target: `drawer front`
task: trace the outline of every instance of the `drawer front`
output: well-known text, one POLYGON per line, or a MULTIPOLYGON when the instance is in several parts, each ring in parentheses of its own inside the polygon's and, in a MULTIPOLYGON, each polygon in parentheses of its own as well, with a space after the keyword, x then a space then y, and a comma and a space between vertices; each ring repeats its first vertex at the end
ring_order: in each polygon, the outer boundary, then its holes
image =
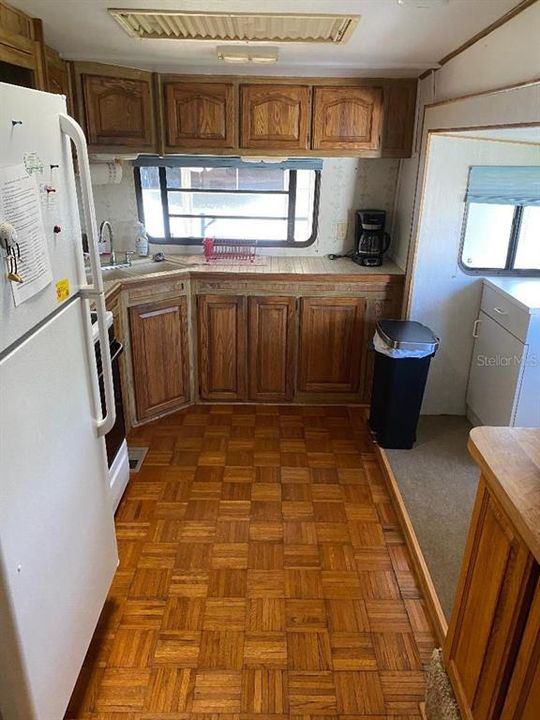
POLYGON ((526 343, 530 317, 528 313, 510 301, 504 293, 499 292, 484 284, 482 297, 481 308, 484 312, 523 342, 526 343))

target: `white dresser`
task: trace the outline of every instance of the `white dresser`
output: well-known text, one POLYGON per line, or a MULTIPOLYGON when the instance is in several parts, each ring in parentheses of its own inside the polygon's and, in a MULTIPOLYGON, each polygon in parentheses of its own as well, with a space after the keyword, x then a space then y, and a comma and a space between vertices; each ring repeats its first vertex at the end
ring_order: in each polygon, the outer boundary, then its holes
POLYGON ((540 427, 540 278, 504 278, 484 279, 480 312, 473 330, 475 340, 468 383, 467 398, 468 417, 474 425, 540 427))

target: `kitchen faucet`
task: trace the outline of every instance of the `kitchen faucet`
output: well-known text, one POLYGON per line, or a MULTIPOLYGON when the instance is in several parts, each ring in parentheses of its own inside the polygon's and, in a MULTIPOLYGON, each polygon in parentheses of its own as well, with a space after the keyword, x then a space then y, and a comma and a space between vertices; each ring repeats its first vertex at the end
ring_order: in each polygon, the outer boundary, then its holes
POLYGON ((105 229, 106 228, 108 229, 110 248, 110 262, 106 265, 102 265, 102 270, 112 269, 122 267, 131 267, 131 257, 134 253, 129 251, 125 251, 125 261, 122 263, 116 263, 116 253, 113 246, 114 240, 114 235, 111 223, 107 219, 101 222, 99 229, 99 243, 102 243, 105 229))
POLYGON ((111 223, 107 219, 101 222, 99 229, 99 243, 101 244, 103 241, 104 232, 106 227, 108 230, 110 246, 110 261, 109 265, 114 268, 115 262, 115 252, 113 248, 114 235, 111 223))

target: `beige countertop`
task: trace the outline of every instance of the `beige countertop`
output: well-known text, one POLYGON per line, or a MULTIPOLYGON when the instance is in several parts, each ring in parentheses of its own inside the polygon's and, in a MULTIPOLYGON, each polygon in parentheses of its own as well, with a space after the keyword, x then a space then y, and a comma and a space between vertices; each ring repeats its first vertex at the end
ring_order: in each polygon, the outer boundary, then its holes
POLYGON ((204 258, 200 255, 171 255, 162 263, 155 263, 148 259, 134 261, 130 268, 103 271, 103 278, 107 295, 113 293, 119 284, 130 285, 148 281, 186 275, 206 278, 213 275, 227 276, 227 279, 241 279, 248 276, 252 279, 265 279, 296 280, 369 281, 404 277, 404 272, 394 263, 387 261, 380 267, 362 267, 345 258, 331 260, 326 257, 300 256, 296 257, 260 256, 252 263, 225 261, 204 262, 204 258))
POLYGON ((522 536, 536 560, 540 563, 540 429, 497 427, 477 427, 470 432, 469 451, 479 466, 489 486, 522 536))

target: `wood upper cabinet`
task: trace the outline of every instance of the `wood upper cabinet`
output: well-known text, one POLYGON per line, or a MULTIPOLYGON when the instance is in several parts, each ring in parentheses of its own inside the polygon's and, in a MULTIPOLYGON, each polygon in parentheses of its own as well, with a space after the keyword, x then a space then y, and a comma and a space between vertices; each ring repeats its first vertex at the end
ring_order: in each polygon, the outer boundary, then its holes
POLYGON ((314 88, 313 135, 312 147, 316 150, 378 150, 380 146, 382 111, 382 89, 377 87, 337 87, 326 86, 314 88))
POLYGON ((384 88, 384 109, 382 143, 382 157, 409 157, 412 151, 413 135, 414 130, 417 84, 415 80, 414 82, 388 84, 384 88))
POLYGON ((211 295, 200 295, 198 299, 198 331, 199 335, 198 358, 200 394, 203 399, 212 400, 244 400, 246 396, 246 377, 247 373, 246 352, 246 298, 241 296, 211 295))
POLYGON ((129 316, 136 413, 139 421, 157 416, 185 403, 190 399, 189 384, 189 365, 186 299, 182 297, 171 301, 158 302, 129 308, 129 316))
POLYGON ((240 142, 241 148, 256 149, 309 149, 310 99, 310 86, 292 85, 253 84, 240 86, 241 115, 240 142))
POLYGON ((40 19, 31 17, 20 10, 0 0, 0 81, 31 88, 46 90, 46 74, 42 23, 40 19))
POLYGON ((218 83, 197 83, 168 82, 164 86, 166 137, 166 149, 201 148, 233 148, 236 143, 235 122, 236 118, 235 105, 235 89, 232 84, 218 83))
POLYGON ((297 330, 296 299, 292 297, 259 296, 249 298, 249 339, 248 343, 249 371, 249 399, 255 401, 285 401, 292 400, 294 393, 294 376, 297 330))
POLYGON ((361 372, 362 347, 364 331, 364 320, 366 300, 362 298, 323 298, 307 297, 301 299, 298 386, 299 391, 309 393, 357 393, 361 372))
POLYGON ((68 64, 60 57, 58 53, 51 48, 47 47, 45 51, 47 73, 47 88, 48 92, 58 94, 65 95, 69 106, 71 102, 70 84, 69 77, 68 64))
POLYGON ((139 71, 80 63, 75 63, 75 72, 79 97, 79 114, 84 120, 89 145, 99 149, 110 148, 151 152, 156 149, 156 139, 152 82, 152 74, 139 71))
POLYGON ((508 668, 514 663, 516 647, 521 631, 520 625, 528 600, 531 576, 534 572, 534 559, 481 476, 474 509, 454 608, 444 649, 446 665, 465 716, 478 720, 499 720, 507 692, 508 668))

